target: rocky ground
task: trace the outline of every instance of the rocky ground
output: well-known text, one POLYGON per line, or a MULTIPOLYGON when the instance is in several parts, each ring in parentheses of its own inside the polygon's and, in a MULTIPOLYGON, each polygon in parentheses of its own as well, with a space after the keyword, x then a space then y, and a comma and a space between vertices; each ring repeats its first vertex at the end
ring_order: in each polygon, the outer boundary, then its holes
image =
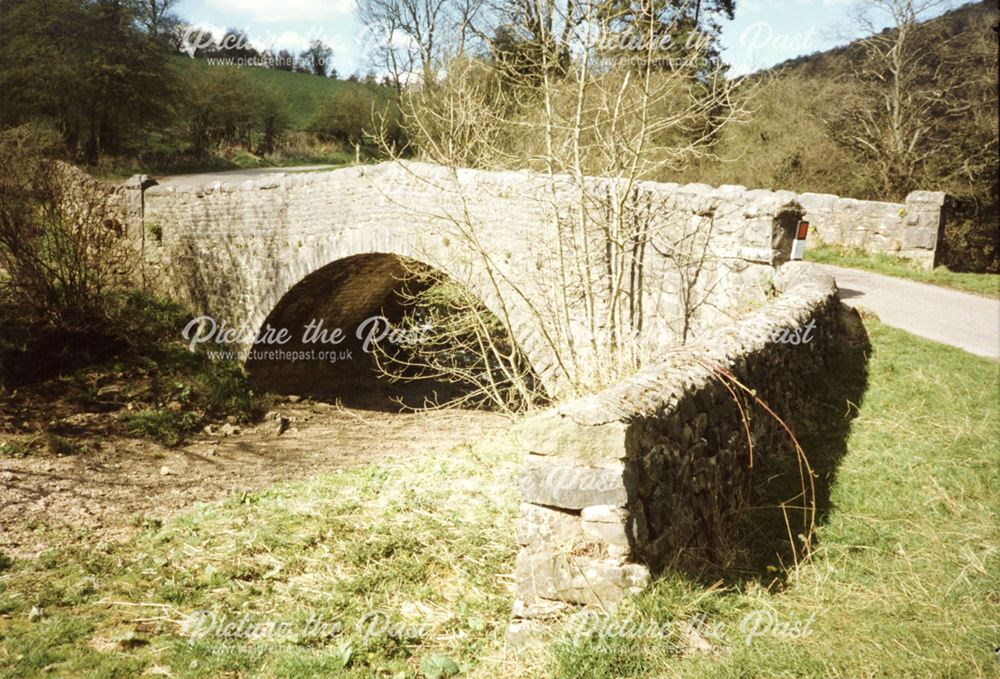
POLYGON ((170 448, 149 441, 110 434, 89 440, 74 453, 59 455, 49 450, 35 450, 23 455, 0 455, 0 551, 12 557, 33 557, 58 542, 124 540, 144 527, 183 511, 194 503, 217 501, 236 493, 252 492, 286 480, 298 479, 348 466, 395 456, 404 457, 459 444, 503 428, 507 421, 497 414, 454 410, 409 413, 293 400, 280 402, 261 423, 250 428, 217 424, 180 447, 170 448))

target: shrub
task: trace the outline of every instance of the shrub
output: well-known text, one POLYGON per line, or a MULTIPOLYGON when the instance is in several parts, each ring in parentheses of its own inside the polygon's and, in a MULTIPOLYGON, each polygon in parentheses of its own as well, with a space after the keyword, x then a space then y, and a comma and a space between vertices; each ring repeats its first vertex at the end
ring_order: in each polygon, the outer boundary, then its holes
POLYGON ((228 419, 245 425, 256 421, 264 414, 265 400, 252 390, 241 367, 233 362, 213 362, 204 355, 189 352, 177 343, 160 348, 153 356, 158 367, 148 395, 152 399, 170 402, 166 407, 148 407, 136 412, 125 414, 121 419, 126 431, 133 435, 152 439, 169 446, 179 445, 189 434, 197 432, 208 421, 228 419))
POLYGON ((189 144, 195 153, 208 154, 222 145, 233 145, 265 155, 273 152, 282 137, 291 126, 292 119, 286 97, 278 90, 256 87, 252 80, 238 69, 210 68, 196 74, 186 98, 186 122, 189 144))
POLYGON ((309 129, 324 141, 333 141, 353 145, 361 145, 370 143, 377 129, 384 129, 385 135, 393 139, 400 148, 402 137, 399 118, 399 108, 397 102, 378 95, 371 89, 360 87, 345 87, 326 100, 309 129))
POLYGON ((0 176, 0 330, 0 380, 6 382, 17 374, 22 378, 49 368, 55 368, 107 354, 117 339, 115 332, 124 292, 130 283, 132 260, 116 197, 101 184, 70 166, 49 160, 43 153, 44 143, 31 128, 17 128, 0 134, 0 165, 6 169, 0 176))
MULTIPOLYGON (((264 409, 260 397, 251 390, 241 367, 233 363, 213 363, 206 355, 189 353, 180 341, 180 330, 190 318, 177 304, 135 288, 129 269, 134 256, 125 236, 115 196, 102 185, 69 166, 48 161, 41 152, 41 142, 30 130, 18 129, 0 135, 0 162, 7 170, 0 178, 0 386, 18 386, 86 366, 100 368, 111 357, 133 368, 129 377, 149 381, 147 408, 123 418, 128 431, 174 445, 210 417, 250 422, 260 417, 264 409), (162 404, 177 401, 181 407, 161 408, 162 404)), ((54 454, 71 454, 88 450, 76 440, 46 430, 45 444, 54 454)))
POLYGON ((186 97, 188 138, 192 148, 197 153, 206 154, 224 143, 250 147, 255 121, 255 112, 248 99, 248 94, 254 91, 249 78, 237 69, 211 68, 195 75, 186 97))
POLYGON ((51 454, 58 456, 67 456, 88 453, 90 452, 90 447, 74 439, 62 436, 52 432, 45 432, 45 439, 46 447, 51 454))
POLYGON ((283 94, 275 90, 261 90, 258 94, 255 102, 257 123, 256 127, 260 138, 257 150, 258 155, 268 155, 273 153, 281 139, 291 126, 291 116, 286 98, 283 94))
POLYGON ((148 409, 127 415, 123 418, 128 432, 134 435, 155 440, 169 446, 177 445, 183 440, 184 434, 196 429, 201 420, 193 413, 178 413, 171 411, 159 409, 148 409))
POLYGON ((202 406, 208 414, 217 417, 232 417, 243 423, 249 423, 259 419, 265 413, 262 399, 250 388, 243 370, 238 364, 231 362, 212 362, 205 358, 204 368, 197 377, 198 383, 196 387, 202 406))
POLYGON ((2 293, 8 302, 18 305, 32 321, 44 321, 69 330, 88 330, 101 325, 113 312, 114 298, 127 284, 132 258, 125 238, 120 207, 115 198, 104 186, 68 165, 48 160, 42 155, 39 141, 29 129, 17 128, 0 135, 0 165, 6 169, 0 176, 0 269, 4 272, 2 293))

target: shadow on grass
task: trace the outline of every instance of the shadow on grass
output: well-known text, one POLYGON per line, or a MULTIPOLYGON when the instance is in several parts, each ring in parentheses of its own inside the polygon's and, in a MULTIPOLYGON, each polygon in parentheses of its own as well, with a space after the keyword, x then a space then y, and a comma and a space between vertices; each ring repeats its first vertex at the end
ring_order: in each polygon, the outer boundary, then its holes
MULTIPOLYGON (((841 304, 841 329, 831 363, 812 377, 808 391, 810 397, 789 423, 796 435, 814 472, 817 528, 825 522, 831 510, 830 496, 840 462, 847 452, 848 441, 853 421, 859 411, 868 383, 868 358, 872 349, 859 313, 841 304)), ((792 509, 783 510, 781 505, 801 492, 798 466, 785 459, 777 464, 766 465, 759 477, 767 480, 756 488, 754 507, 741 519, 739 549, 747 557, 740 567, 721 579, 734 584, 752 579, 769 585, 781 580, 787 567, 793 565, 797 556, 789 540, 794 538, 800 559, 802 543, 795 528, 797 524, 792 509)), ((818 546, 814 534, 811 547, 818 546)))
MULTIPOLYGON (((751 507, 740 518, 734 533, 734 542, 723 561, 701 562, 693 569, 690 563, 677 570, 699 582, 737 586, 754 581, 766 586, 780 586, 790 566, 803 556, 803 542, 800 536, 804 522, 801 497, 802 485, 798 464, 793 456, 766 460, 753 470, 757 481, 751 496, 751 507)), ((816 509, 815 524, 818 529, 825 522, 831 510, 830 497, 840 462, 846 453, 853 420, 859 411, 868 383, 868 358, 872 348, 858 312, 840 304, 840 332, 830 364, 813 375, 806 390, 809 396, 788 422, 795 434, 814 472, 816 509)), ((818 547, 815 533, 812 538, 812 549, 818 547)))

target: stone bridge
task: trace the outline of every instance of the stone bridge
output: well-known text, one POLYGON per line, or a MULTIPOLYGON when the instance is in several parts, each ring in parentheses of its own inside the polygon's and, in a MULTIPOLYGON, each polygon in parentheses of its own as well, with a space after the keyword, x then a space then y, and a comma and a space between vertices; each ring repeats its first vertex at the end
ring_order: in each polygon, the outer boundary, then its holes
MULTIPOLYGON (((661 247, 652 247, 644 265, 648 289, 643 300, 647 330, 664 354, 637 374, 601 392, 563 401, 523 425, 527 462, 519 480, 522 494, 513 632, 569 605, 613 605, 684 551, 707 555, 722 542, 730 518, 746 503, 752 456, 789 454, 790 444, 778 423, 759 413, 746 420, 753 403, 737 397, 721 376, 727 374, 753 388, 781 414, 803 393, 808 375, 828 359, 838 321, 834 282, 803 263, 787 263, 792 235, 804 211, 794 193, 645 183, 627 187, 626 197, 636 214, 655 225, 661 247), (682 264, 663 254, 694 231, 705 234, 697 247, 709 264, 692 292, 682 264), (814 341, 789 344, 778 338, 810 324, 816 329, 814 341), (703 302, 693 314, 679 300, 694 293, 703 302)), ((558 284, 553 223, 573 216, 574 186, 567 178, 553 184, 532 173, 460 171, 412 163, 386 164, 315 173, 277 175, 245 182, 194 187, 157 186, 139 176, 126 189, 129 228, 147 264, 146 275, 158 287, 199 312, 247 329, 238 346, 244 358, 263 327, 297 327, 321 318, 331 327, 350 328, 369 316, 384 313, 408 260, 435 267, 472 291, 508 327, 552 396, 563 395, 565 380, 549 343, 539 336, 538 310, 558 284)), ((247 368, 274 388, 298 392, 335 390, 371 369, 361 360, 331 366, 250 360, 247 368)))
MULTIPOLYGON (((156 186, 137 177, 130 183, 131 232, 139 238, 148 274, 159 287, 195 310, 243 330, 237 351, 246 358, 252 339, 264 326, 301 328, 311 319, 324 319, 324 326, 353 329, 363 320, 386 311, 408 260, 432 266, 468 288, 506 325, 551 394, 559 394, 564 380, 549 338, 540 338, 539 308, 551 304, 558 254, 550 226, 555 218, 572 218, 575 188, 568 179, 557 182, 555 192, 540 175, 512 172, 457 171, 421 164, 386 163, 324 172, 276 175, 249 181, 193 187, 156 186)), ((647 334, 664 347, 675 344, 680 336, 734 317, 763 300, 773 267, 788 258, 791 236, 803 211, 790 193, 685 185, 642 183, 628 189, 632 208, 653 225, 663 245, 702 229, 705 235, 698 244, 711 266, 698 283, 699 313, 682 307, 679 298, 686 279, 682 264, 654 255, 655 243, 646 259, 643 301, 647 334)), ((250 360, 251 373, 274 390, 328 391, 369 371, 363 352, 355 352, 351 365, 326 366, 250 360)))

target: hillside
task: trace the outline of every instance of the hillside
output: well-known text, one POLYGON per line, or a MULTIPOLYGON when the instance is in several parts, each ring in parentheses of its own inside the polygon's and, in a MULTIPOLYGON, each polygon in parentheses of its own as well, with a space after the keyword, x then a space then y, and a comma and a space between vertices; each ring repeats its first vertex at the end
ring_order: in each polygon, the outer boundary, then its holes
POLYGON ((370 144, 364 133, 370 127, 372 107, 383 110, 392 105, 393 91, 385 86, 260 67, 242 67, 212 63, 207 59, 173 55, 168 60, 178 92, 160 125, 151 125, 133 140, 133 147, 128 152, 103 158, 100 163, 87 169, 101 178, 123 179, 139 172, 155 176, 264 167, 321 164, 338 165, 356 160, 355 145, 359 145, 362 160, 377 156, 379 151, 370 144), (269 118, 275 128, 270 145, 265 143, 265 129, 269 118))
POLYGON ((388 89, 380 85, 369 85, 357 82, 316 76, 311 74, 301 73, 258 67, 239 67, 210 64, 206 59, 192 59, 181 55, 172 58, 173 65, 180 71, 180 80, 184 82, 190 79, 192 73, 204 73, 210 69, 237 69, 262 88, 273 88, 284 94, 291 112, 293 129, 304 130, 312 123, 325 100, 351 92, 370 97, 373 92, 380 98, 387 98, 390 93, 388 89))
MULTIPOLYGON (((792 58, 760 71, 758 75, 793 75, 813 78, 818 77, 825 78, 851 74, 851 63, 856 63, 863 57, 863 49, 859 40, 832 49, 792 58)), ((948 40, 957 36, 977 30, 985 23, 997 23, 998 5, 996 1, 983 0, 979 2, 968 3, 947 12, 920 25, 917 29, 918 39, 948 40)), ((891 34, 891 29, 886 29, 882 33, 891 34)))
MULTIPOLYGON (((870 55, 862 41, 784 62, 752 76, 745 81, 744 119, 726 129, 714 146, 714 155, 663 179, 834 194, 858 199, 900 201, 912 190, 945 191, 951 202, 941 253, 943 264, 956 271, 1000 272, 1000 187, 997 144, 997 2, 970 3, 912 28, 906 41, 907 68, 901 71, 902 96, 893 95, 894 77, 887 62, 870 55)), ((891 39, 898 34, 887 30, 882 36, 891 39)))

